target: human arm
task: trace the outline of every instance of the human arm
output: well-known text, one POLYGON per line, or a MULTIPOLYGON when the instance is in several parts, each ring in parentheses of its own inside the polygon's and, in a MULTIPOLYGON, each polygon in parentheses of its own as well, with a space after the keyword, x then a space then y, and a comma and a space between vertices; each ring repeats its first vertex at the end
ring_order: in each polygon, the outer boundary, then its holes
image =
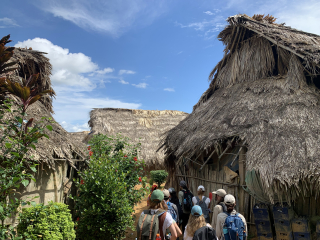
POLYGON ((176 240, 180 235, 181 237, 182 233, 180 229, 176 223, 174 221, 169 227, 169 228, 171 235, 171 240, 176 240))
POLYGON ((183 206, 183 201, 184 193, 181 191, 179 191, 178 197, 179 199, 180 205, 183 206))
POLYGON ((197 203, 197 201, 196 197, 192 197, 192 202, 194 207, 197 203))
POLYGON ((216 235, 218 239, 221 239, 223 230, 222 227, 222 222, 221 218, 217 217, 216 230, 215 228, 216 232, 216 235))
POLYGON ((213 228, 216 228, 217 221, 217 217, 219 213, 219 205, 216 205, 213 210, 212 222, 211 226, 212 224, 213 228))

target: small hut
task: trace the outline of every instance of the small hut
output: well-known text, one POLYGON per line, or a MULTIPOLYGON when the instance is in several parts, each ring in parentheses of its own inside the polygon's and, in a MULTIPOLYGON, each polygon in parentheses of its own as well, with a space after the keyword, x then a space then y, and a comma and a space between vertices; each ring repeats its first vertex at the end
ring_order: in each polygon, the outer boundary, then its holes
POLYGON ((166 152, 166 165, 170 173, 170 185, 178 187, 178 182, 182 179, 187 180, 192 191, 196 192, 196 187, 202 183, 210 192, 222 187, 236 196, 238 209, 246 218, 249 224, 253 224, 252 209, 255 202, 270 204, 278 202, 286 202, 293 207, 298 216, 320 216, 320 144, 320 36, 294 29, 283 24, 277 24, 272 16, 255 15, 251 18, 246 15, 235 15, 227 19, 228 24, 217 37, 225 46, 224 55, 220 62, 215 66, 209 77, 210 86, 194 107, 193 112, 165 135, 161 146, 166 152))
POLYGON ((81 132, 69 132, 70 136, 78 142, 86 143, 86 139, 88 136, 90 132, 88 131, 83 131, 81 132))
MULTIPOLYGON (((29 107, 27 111, 28 117, 34 118, 35 122, 42 121, 41 117, 51 118, 52 121, 45 119, 45 125, 52 125, 53 131, 45 131, 49 138, 41 138, 36 145, 36 150, 30 148, 28 155, 39 162, 37 173, 35 175, 36 182, 32 182, 25 188, 19 189, 22 198, 39 196, 34 200, 39 203, 47 203, 48 201, 63 202, 67 202, 67 195, 71 192, 72 180, 80 166, 80 163, 86 159, 86 144, 75 140, 71 141, 69 133, 56 122, 54 120, 51 114, 53 113, 52 104, 52 98, 55 94, 53 91, 52 94, 41 99, 29 107)), ((31 74, 40 73, 38 80, 37 79, 38 88, 43 90, 48 89, 52 90, 50 78, 51 72, 51 65, 48 58, 44 57, 44 53, 28 49, 22 49, 16 48, 11 61, 18 61, 18 69, 8 74, 9 78, 14 81, 21 82, 21 78, 28 78, 31 74)))
POLYGON ((91 133, 89 136, 93 134, 99 134, 115 135, 119 133, 124 136, 129 138, 133 143, 141 143, 141 151, 139 157, 144 160, 148 169, 164 169, 164 156, 163 151, 156 152, 157 150, 161 135, 175 126, 189 114, 179 111, 166 110, 162 111, 152 110, 138 110, 114 108, 103 108, 101 109, 93 109, 90 114, 89 126, 91 129, 91 133))

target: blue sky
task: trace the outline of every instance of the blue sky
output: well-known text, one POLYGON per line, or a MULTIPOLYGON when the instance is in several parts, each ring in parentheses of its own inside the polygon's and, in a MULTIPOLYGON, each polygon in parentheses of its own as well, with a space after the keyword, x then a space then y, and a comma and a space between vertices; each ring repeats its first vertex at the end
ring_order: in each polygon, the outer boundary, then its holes
POLYGON ((136 108, 150 110, 178 110, 190 113, 194 105, 208 86, 208 76, 211 70, 222 57, 223 45, 217 39, 217 35, 224 27, 228 16, 244 13, 250 16, 254 14, 271 14, 278 18, 277 23, 285 22, 289 26, 309 32, 320 34, 320 2, 315 0, 300 1, 296 0, 268 0, 260 1, 238 0, 213 1, 175 0, 107 0, 11 0, 5 2, 0 10, 0 31, 3 36, 10 33, 16 47, 31 47, 36 50, 47 52, 53 67, 51 80, 57 95, 54 101, 55 118, 67 131, 79 131, 88 130, 89 111, 93 108, 136 108))

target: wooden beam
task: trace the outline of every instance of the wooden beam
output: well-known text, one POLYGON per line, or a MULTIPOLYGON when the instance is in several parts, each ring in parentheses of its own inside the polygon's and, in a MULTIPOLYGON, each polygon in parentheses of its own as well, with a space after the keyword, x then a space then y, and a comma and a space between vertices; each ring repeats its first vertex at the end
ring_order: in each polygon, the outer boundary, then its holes
POLYGON ((240 185, 238 184, 230 184, 223 182, 215 181, 202 178, 192 176, 188 175, 184 175, 176 174, 176 177, 180 177, 189 178, 197 179, 208 182, 216 183, 229 186, 234 186, 238 187, 240 185))

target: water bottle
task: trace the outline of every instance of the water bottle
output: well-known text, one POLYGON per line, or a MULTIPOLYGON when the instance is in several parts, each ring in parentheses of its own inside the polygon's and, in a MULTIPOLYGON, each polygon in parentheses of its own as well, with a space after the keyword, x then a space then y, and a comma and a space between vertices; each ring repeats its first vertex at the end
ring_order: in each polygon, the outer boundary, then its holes
POLYGON ((156 234, 156 240, 161 240, 160 234, 156 234))

